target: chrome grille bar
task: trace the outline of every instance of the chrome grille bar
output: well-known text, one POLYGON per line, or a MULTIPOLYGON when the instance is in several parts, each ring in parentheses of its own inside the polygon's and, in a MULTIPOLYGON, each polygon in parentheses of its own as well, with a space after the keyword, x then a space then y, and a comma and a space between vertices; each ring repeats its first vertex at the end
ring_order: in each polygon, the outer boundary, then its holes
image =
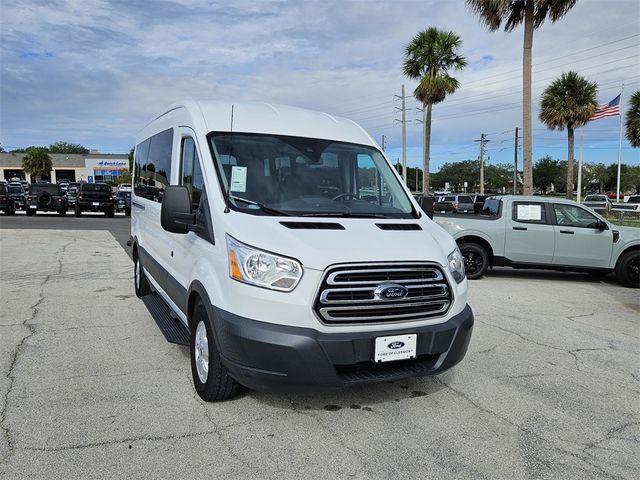
POLYGON ((406 263, 337 265, 328 269, 317 295, 314 307, 316 313, 323 322, 329 324, 379 323, 389 323, 423 319, 445 314, 452 302, 452 292, 445 276, 439 265, 427 263, 405 262, 406 263), (408 293, 404 298, 383 299, 373 294, 377 287, 385 284, 397 284, 406 288, 408 293))

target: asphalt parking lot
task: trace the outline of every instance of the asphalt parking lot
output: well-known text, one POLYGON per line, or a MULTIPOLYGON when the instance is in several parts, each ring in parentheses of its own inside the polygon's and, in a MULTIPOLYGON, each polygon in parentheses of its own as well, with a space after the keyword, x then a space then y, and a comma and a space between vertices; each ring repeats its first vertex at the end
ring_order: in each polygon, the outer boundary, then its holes
POLYGON ((128 237, 128 218, 29 217, 0 217, 0 449, 0 478, 249 478, 602 479, 636 478, 640 469, 640 303, 637 291, 620 287, 611 279, 599 280, 580 274, 499 270, 471 284, 470 303, 477 317, 468 356, 456 368, 437 377, 406 380, 345 390, 291 395, 245 391, 238 399, 213 405, 201 402, 192 388, 188 349, 167 343, 133 290, 131 262, 122 246, 128 237))

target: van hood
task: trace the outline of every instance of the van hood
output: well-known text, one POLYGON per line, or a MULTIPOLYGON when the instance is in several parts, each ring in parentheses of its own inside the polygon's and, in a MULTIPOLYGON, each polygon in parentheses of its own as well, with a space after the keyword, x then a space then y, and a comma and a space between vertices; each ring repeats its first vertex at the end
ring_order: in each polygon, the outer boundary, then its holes
POLYGON ((359 262, 406 261, 428 261, 446 265, 447 257, 456 247, 454 239, 440 227, 425 216, 419 219, 400 219, 325 218, 319 217, 309 218, 291 217, 259 216, 232 211, 226 215, 233 215, 233 219, 229 218, 226 232, 237 240, 253 247, 296 259, 306 268, 322 270, 333 264, 359 262), (389 225, 407 224, 420 226, 422 230, 384 230, 376 224, 389 225), (313 224, 336 224, 344 228, 328 229, 313 228, 313 224), (311 228, 291 228, 286 225, 289 221, 304 227, 307 222, 311 228))

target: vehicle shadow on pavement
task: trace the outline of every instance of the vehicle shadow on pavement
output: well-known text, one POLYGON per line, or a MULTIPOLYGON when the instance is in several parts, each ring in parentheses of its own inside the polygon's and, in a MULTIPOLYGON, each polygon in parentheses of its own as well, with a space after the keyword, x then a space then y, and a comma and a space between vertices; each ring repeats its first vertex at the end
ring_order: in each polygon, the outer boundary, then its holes
MULTIPOLYGON (((592 274, 579 272, 557 271, 549 270, 527 269, 515 269, 508 267, 497 267, 488 271, 483 278, 520 279, 528 281, 535 280, 547 280, 570 281, 592 284, 606 283, 607 285, 619 286, 613 273, 605 275, 592 274)), ((469 282, 472 286, 478 280, 474 280, 469 282)))
POLYGON ((454 378, 456 372, 452 370, 433 377, 410 378, 358 386, 324 390, 320 389, 312 392, 297 393, 283 392, 265 392, 255 391, 243 388, 240 398, 250 397, 257 402, 269 407, 286 410, 315 411, 338 411, 344 409, 360 410, 372 412, 376 410, 376 406, 385 405, 385 411, 388 405, 402 402, 422 397, 435 405, 439 404, 435 394, 444 389, 454 378))

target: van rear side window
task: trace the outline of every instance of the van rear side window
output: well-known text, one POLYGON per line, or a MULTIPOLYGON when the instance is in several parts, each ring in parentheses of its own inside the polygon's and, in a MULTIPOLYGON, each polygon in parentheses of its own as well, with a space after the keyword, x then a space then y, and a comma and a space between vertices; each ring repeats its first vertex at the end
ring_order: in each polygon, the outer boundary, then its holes
POLYGON ((171 159, 173 139, 173 129, 168 129, 153 136, 136 146, 135 159, 134 190, 136 195, 154 201, 161 202, 164 188, 169 185, 169 181, 171 168, 171 159))

